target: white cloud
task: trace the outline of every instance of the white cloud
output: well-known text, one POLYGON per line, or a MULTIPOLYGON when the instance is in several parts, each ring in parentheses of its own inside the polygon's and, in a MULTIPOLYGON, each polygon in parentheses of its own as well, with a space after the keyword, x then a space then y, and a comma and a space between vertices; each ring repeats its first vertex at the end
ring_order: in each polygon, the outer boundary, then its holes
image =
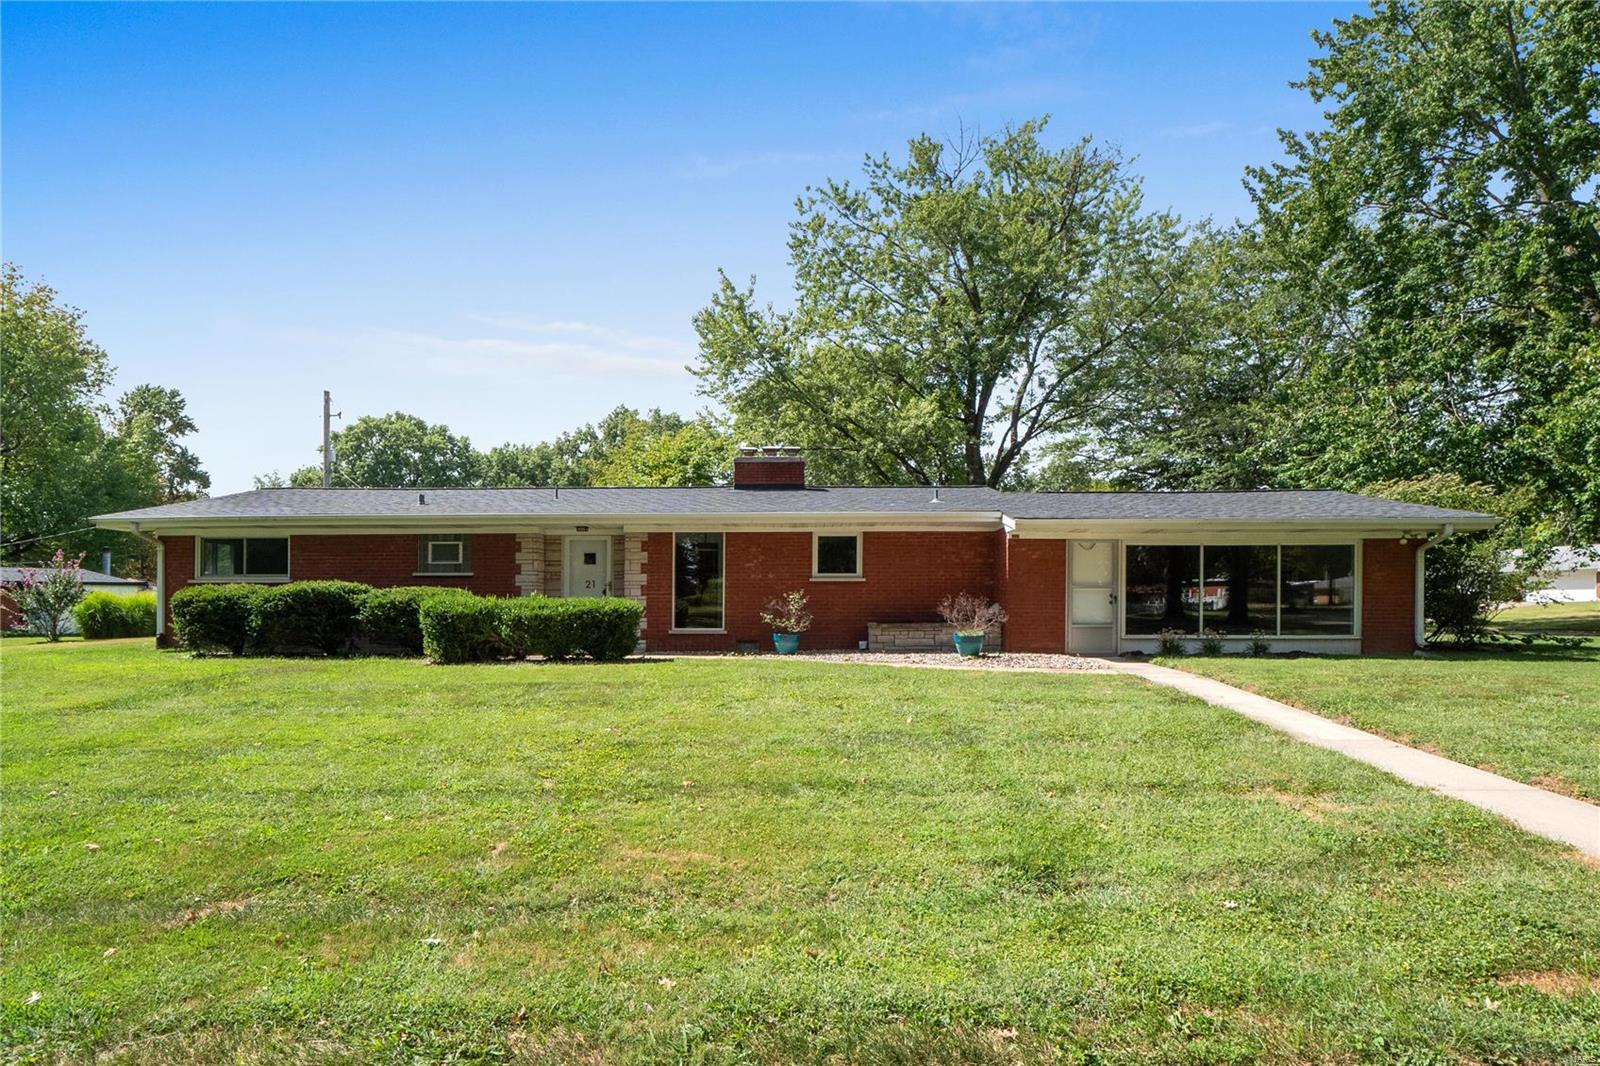
POLYGON ((1177 139, 1190 139, 1207 137, 1233 129, 1233 123, 1221 120, 1207 122, 1164 128, 1158 131, 1158 136, 1177 139))
POLYGON ((531 321, 509 316, 475 316, 475 320, 525 336, 457 335, 388 328, 370 328, 344 338, 340 345, 350 357, 395 370, 407 369, 445 378, 482 378, 508 384, 545 380, 554 375, 577 378, 605 374, 622 374, 663 379, 688 378, 686 366, 695 354, 694 344, 636 334, 593 323, 565 321, 531 321))

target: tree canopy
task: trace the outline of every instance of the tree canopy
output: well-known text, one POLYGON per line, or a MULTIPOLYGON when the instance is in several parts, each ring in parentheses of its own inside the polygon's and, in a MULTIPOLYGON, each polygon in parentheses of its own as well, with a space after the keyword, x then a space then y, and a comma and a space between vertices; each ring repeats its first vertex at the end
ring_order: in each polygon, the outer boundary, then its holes
POLYGON ((755 302, 754 283, 741 290, 724 276, 711 304, 696 317, 703 389, 731 409, 743 437, 801 445, 822 480, 867 482, 1013 484, 1023 476, 1031 450, 1096 418, 1110 403, 1129 365, 1169 346, 1179 332, 1170 299, 1183 270, 1182 228, 1170 214, 1143 210, 1139 183, 1118 153, 1084 140, 1055 151, 1041 143, 1041 119, 991 136, 944 143, 924 135, 910 142, 905 159, 868 158, 860 185, 830 180, 800 197, 788 244, 795 274, 794 309, 783 313, 755 302))
POLYGON ((108 355, 88 337, 82 311, 62 303, 52 287, 26 279, 18 265, 7 263, 0 270, 0 374, 0 538, 5 561, 37 561, 59 548, 73 554, 111 548, 121 564, 132 558, 137 569, 147 560, 147 551, 128 535, 86 528, 93 514, 157 504, 204 494, 210 481, 194 454, 180 442, 196 430, 179 391, 146 384, 132 388, 111 407, 101 399, 115 378, 108 355))

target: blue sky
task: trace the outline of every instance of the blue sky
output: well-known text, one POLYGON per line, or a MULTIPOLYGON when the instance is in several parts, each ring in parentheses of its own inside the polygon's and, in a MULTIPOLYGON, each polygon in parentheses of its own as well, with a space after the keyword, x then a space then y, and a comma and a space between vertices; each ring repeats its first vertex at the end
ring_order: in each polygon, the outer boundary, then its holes
POLYGON ((546 439, 624 403, 690 412, 704 405, 684 367, 694 356, 692 317, 713 291, 719 266, 781 305, 790 293, 784 243, 795 196, 809 183, 856 174, 863 154, 900 150, 911 135, 1000 127, 1050 112, 1052 141, 1092 134, 1136 157, 1149 205, 1222 220, 1249 213, 1242 168, 1278 157, 1275 129, 1313 126, 1318 109, 1286 83, 1305 73, 1311 33, 1352 5, 871 6, 529 5, 6 5, 0 11, 3 40, 3 255, 86 311, 91 334, 111 355, 122 388, 148 381, 181 388, 201 429, 193 442, 221 493, 250 487, 251 475, 315 462, 321 389, 349 416, 405 409, 469 435, 477 445, 546 439))

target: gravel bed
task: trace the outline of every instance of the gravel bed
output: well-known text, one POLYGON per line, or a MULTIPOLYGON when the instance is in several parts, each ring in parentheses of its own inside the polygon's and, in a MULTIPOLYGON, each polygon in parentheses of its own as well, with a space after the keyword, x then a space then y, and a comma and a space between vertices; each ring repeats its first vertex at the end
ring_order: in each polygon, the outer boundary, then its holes
POLYGON ((961 657, 953 652, 897 652, 803 651, 791 657, 810 661, 858 663, 877 665, 927 667, 980 670, 1057 672, 1106 671, 1107 667, 1102 660, 1065 654, 1023 653, 988 653, 976 658, 961 657))

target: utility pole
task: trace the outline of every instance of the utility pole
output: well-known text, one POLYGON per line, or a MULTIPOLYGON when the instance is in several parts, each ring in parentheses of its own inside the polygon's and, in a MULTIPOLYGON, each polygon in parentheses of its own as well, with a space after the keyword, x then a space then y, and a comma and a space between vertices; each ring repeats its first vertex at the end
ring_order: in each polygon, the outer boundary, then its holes
POLYGON ((331 408, 331 396, 329 390, 324 390, 322 394, 322 488, 332 488, 331 408))

